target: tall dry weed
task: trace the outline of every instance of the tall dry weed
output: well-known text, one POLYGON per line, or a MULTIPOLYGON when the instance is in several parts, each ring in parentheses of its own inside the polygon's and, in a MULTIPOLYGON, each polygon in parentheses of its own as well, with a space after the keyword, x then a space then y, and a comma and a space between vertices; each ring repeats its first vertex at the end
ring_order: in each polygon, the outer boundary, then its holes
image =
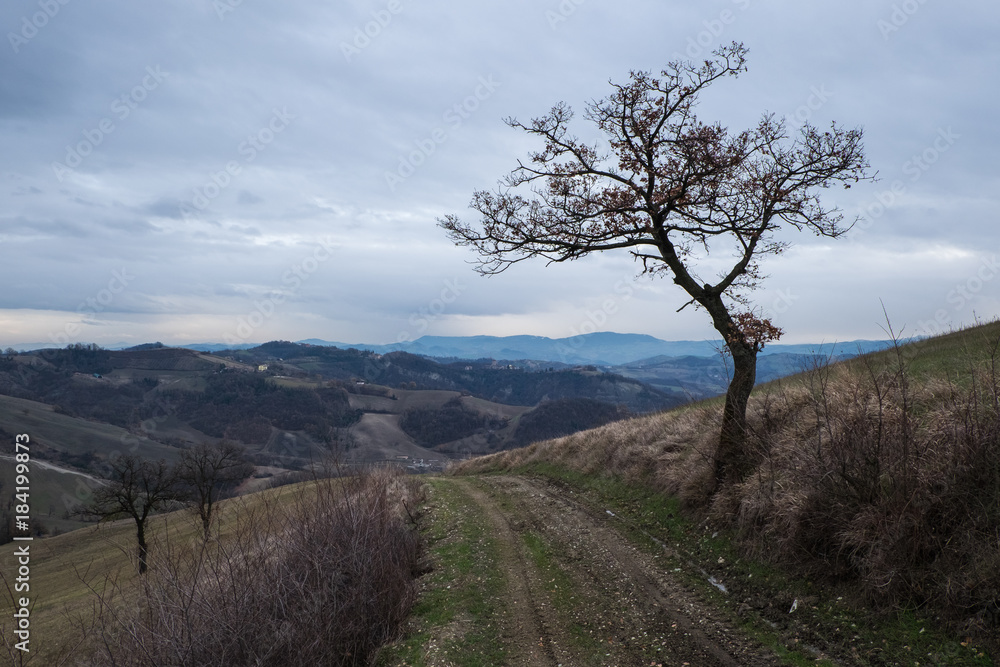
POLYGON ((756 474, 727 495, 736 502, 735 521, 749 551, 819 574, 855 580, 869 600, 886 605, 930 605, 953 616, 996 627, 999 618, 991 612, 1000 596, 1000 400, 996 364, 971 362, 962 378, 915 378, 904 355, 867 356, 848 366, 815 369, 800 384, 784 387, 780 405, 757 402, 756 422, 762 457, 756 474), (764 423, 782 425, 768 429, 764 423))

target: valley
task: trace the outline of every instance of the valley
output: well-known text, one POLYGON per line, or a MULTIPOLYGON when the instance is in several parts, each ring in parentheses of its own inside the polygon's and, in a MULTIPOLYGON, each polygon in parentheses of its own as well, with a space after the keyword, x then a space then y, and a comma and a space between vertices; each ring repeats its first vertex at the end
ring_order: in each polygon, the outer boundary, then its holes
POLYGON ((34 491, 45 530, 60 532, 83 525, 74 512, 107 473, 107 461, 121 454, 134 454, 148 460, 175 461, 186 448, 223 439, 241 444, 259 472, 242 490, 299 480, 319 461, 333 455, 345 469, 387 462, 416 473, 442 471, 449 461, 492 452, 597 425, 633 413, 666 408, 684 401, 680 393, 661 391, 639 381, 589 368, 552 368, 487 360, 445 363, 400 352, 388 354, 275 342, 253 348, 212 353, 153 345, 115 351, 85 345, 8 355, 0 360, 0 434, 30 433, 38 462, 55 468, 42 468, 35 474, 34 491))

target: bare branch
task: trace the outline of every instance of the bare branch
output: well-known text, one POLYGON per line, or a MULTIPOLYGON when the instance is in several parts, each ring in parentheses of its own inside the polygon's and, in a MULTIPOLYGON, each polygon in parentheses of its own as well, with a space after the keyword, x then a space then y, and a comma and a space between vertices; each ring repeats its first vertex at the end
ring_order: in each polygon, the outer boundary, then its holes
MULTIPOLYGON (((450 215, 438 221, 455 243, 475 249, 477 270, 484 275, 500 273, 516 263, 539 256, 552 264, 574 260, 595 252, 624 249, 643 264, 643 273, 664 272, 688 295, 690 302, 705 309, 732 352, 736 370, 727 403, 724 431, 737 421, 745 420, 745 400, 753 386, 756 354, 766 341, 774 340, 781 331, 765 320, 732 314, 733 305, 742 305, 761 278, 756 261, 762 256, 781 253, 788 245, 773 236, 784 225, 834 239, 847 232, 840 210, 822 205, 818 194, 828 187, 874 180, 862 146, 863 131, 833 125, 822 131, 807 123, 794 138, 773 114, 764 114, 756 127, 734 134, 720 124, 705 124, 695 114, 701 91, 725 77, 738 76, 746 70, 746 47, 735 42, 712 53, 714 58, 699 64, 673 61, 658 75, 632 71, 628 83, 614 84, 609 97, 588 103, 583 116, 603 134, 606 144, 588 145, 569 132, 574 112, 564 102, 527 124, 508 118, 507 125, 541 139, 543 146, 500 181, 497 191, 476 191, 470 205, 481 217, 475 226, 450 215), (734 263, 710 284, 698 276, 698 259, 728 249, 733 252, 734 263)), ((737 427, 729 431, 733 438, 743 431, 737 427)))

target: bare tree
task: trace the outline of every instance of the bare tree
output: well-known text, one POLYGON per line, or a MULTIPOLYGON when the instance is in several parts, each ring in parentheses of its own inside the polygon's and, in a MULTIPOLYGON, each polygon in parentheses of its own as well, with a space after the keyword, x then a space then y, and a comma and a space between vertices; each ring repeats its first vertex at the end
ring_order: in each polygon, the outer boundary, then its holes
POLYGON ((225 492, 232 489, 252 474, 255 466, 245 459, 244 448, 230 441, 223 441, 212 445, 200 444, 183 452, 177 471, 178 478, 191 499, 203 525, 204 537, 208 540, 214 504, 225 492))
POLYGON ((136 525, 138 548, 139 573, 144 574, 147 569, 148 548, 145 535, 146 521, 153 512, 170 506, 181 497, 177 484, 174 470, 162 459, 156 462, 146 461, 135 455, 122 455, 111 463, 112 473, 108 483, 95 491, 92 501, 83 509, 84 513, 98 516, 103 520, 131 517, 136 525))
POLYGON ((501 180, 496 191, 476 191, 470 206, 482 216, 475 227, 450 214, 439 222, 456 244, 470 246, 478 253, 477 271, 485 275, 498 274, 519 261, 539 257, 555 263, 577 259, 596 251, 625 250, 642 263, 644 273, 668 275, 690 298, 690 302, 707 311, 733 359, 734 371, 727 392, 719 444, 715 458, 715 480, 736 481, 744 476, 751 460, 746 445, 746 407, 755 380, 757 354, 767 342, 778 339, 782 330, 753 313, 747 295, 761 280, 757 258, 782 252, 788 243, 774 236, 779 228, 789 226, 834 239, 848 230, 838 209, 823 206, 817 190, 873 179, 863 150, 861 129, 846 130, 834 124, 824 132, 807 123, 794 138, 789 136, 783 121, 765 113, 755 128, 731 135, 721 124, 704 124, 694 114, 700 93, 714 82, 745 71, 747 48, 735 42, 714 52, 714 59, 699 64, 672 62, 657 79, 650 72, 632 72, 628 84, 614 84, 611 96, 588 103, 583 117, 604 134, 607 145, 589 145, 569 133, 572 110, 563 102, 529 124, 507 118, 507 124, 542 140, 545 146, 501 180), (735 255, 733 266, 712 277, 697 271, 709 256, 727 252, 735 255))

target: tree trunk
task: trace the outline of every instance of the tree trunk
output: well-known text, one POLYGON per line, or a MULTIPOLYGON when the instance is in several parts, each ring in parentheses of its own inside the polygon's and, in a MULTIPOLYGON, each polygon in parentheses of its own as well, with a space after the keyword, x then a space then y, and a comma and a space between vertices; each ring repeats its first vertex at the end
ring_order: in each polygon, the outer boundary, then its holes
POLYGON ((137 536, 138 546, 139 568, 139 574, 144 574, 147 570, 147 562, 148 550, 144 533, 144 522, 140 521, 137 521, 137 536))
POLYGON ((211 504, 203 508, 199 508, 199 512, 203 527, 204 540, 207 542, 210 536, 211 516, 211 504))
POLYGON ((733 360, 733 375, 727 391, 719 443, 715 458, 715 479, 717 484, 722 483, 729 484, 741 482, 749 471, 751 459, 747 444, 747 408, 750 395, 755 384, 757 351, 752 345, 730 339, 728 347, 733 360))
POLYGON ((759 347, 752 342, 734 321, 720 294, 703 293, 698 300, 712 317, 714 327, 721 334, 733 361, 733 375, 727 390, 719 442, 714 459, 714 485, 738 483, 743 480, 750 469, 751 459, 747 444, 747 420, 746 415, 749 398, 756 381, 756 363, 759 347))

